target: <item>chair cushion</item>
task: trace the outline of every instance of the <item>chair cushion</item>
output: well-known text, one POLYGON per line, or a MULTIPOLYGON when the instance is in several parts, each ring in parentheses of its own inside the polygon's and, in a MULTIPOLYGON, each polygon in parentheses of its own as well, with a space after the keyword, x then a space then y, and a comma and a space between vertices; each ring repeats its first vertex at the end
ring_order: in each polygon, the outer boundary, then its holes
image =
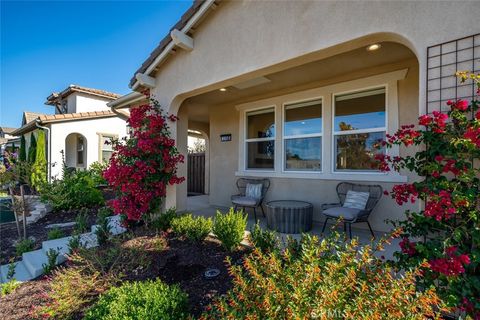
POLYGON ((233 204, 240 206, 247 206, 252 207, 257 206, 257 204, 258 200, 254 198, 250 197, 242 196, 232 196, 231 200, 233 204))
POLYGON ((367 192, 360 192, 349 190, 347 193, 343 207, 347 208, 351 208, 355 209, 364 210, 367 204, 370 194, 367 192))
POLYGON ((352 220, 356 219, 361 211, 360 209, 351 208, 343 207, 332 207, 334 208, 330 208, 323 211, 323 214, 329 217, 335 218, 339 218, 342 217, 346 220, 352 220))
POLYGON ((262 189, 263 185, 261 184, 255 184, 247 183, 245 192, 245 196, 248 197, 256 199, 260 199, 262 196, 262 189))

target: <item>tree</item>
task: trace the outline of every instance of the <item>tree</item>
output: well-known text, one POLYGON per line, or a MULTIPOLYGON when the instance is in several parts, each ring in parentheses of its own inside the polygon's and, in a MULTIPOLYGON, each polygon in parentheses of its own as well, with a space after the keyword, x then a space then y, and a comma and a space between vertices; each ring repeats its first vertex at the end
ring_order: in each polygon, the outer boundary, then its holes
POLYGON ((26 151, 26 143, 24 135, 22 135, 21 138, 21 142, 20 147, 18 160, 23 162, 27 160, 26 151))
POLYGON ((31 164, 32 164, 35 162, 36 154, 37 142, 35 136, 32 131, 31 136, 30 144, 28 152, 28 157, 27 161, 31 164))
POLYGON ((47 181, 47 166, 46 155, 45 148, 46 150, 45 139, 45 134, 43 130, 40 130, 38 134, 38 143, 36 148, 36 152, 35 161, 32 168, 31 179, 31 183, 34 188, 38 191, 40 191, 42 187, 47 181))

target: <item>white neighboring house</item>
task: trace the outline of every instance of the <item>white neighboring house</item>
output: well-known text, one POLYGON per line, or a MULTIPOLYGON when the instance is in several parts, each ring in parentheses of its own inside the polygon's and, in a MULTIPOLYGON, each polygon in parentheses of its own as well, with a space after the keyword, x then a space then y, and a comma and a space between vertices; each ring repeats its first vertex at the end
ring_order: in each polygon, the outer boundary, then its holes
POLYGON ((103 162, 108 161, 112 153, 112 140, 127 136, 126 116, 113 112, 106 104, 119 97, 119 95, 101 90, 83 87, 76 85, 71 85, 59 93, 52 93, 44 104, 55 107, 55 114, 47 115, 29 112, 24 112, 21 127, 11 133, 19 137, 23 135, 26 141, 26 151, 28 155, 32 134, 37 138, 39 130, 45 130, 47 148, 46 152, 50 179, 55 178, 61 178, 62 170, 62 156, 60 152, 64 151, 66 165, 73 168, 85 169, 95 162, 103 162))
POLYGON ((14 146, 14 148, 18 148, 20 145, 20 139, 12 134, 16 129, 17 128, 5 127, 0 127, 0 154, 3 154, 4 151, 7 147, 14 146))

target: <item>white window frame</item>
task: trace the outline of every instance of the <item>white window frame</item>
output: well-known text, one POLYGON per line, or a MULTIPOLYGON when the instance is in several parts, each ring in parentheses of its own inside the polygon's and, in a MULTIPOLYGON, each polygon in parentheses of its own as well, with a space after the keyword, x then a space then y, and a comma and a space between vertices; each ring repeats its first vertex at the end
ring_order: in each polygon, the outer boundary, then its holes
POLYGON ((278 133, 278 128, 276 119, 277 111, 276 105, 269 105, 271 106, 260 107, 252 109, 245 110, 243 117, 244 117, 244 133, 243 137, 244 143, 244 171, 253 171, 257 172, 261 171, 268 172, 276 172, 277 162, 276 164, 277 144, 276 140, 278 133), (274 153, 273 162, 274 166, 270 169, 264 168, 248 168, 248 142, 264 142, 266 141, 274 141, 274 153), (248 114, 251 113, 262 114, 271 112, 272 109, 274 115, 274 119, 275 133, 273 137, 257 138, 248 138, 248 114))
MULTIPOLYGON (((298 173, 302 174, 309 173, 315 173, 313 174, 323 173, 324 169, 324 129, 324 119, 325 121, 324 112, 324 96, 317 96, 315 97, 310 97, 306 99, 287 101, 282 104, 282 112, 281 125, 282 129, 281 134, 281 139, 282 173, 298 173), (314 138, 319 136, 321 139, 321 148, 320 152, 321 156, 320 166, 320 170, 290 170, 286 168, 286 140, 304 138, 314 138), (320 133, 293 135, 288 136, 283 133, 285 133, 286 115, 287 107, 296 104, 315 102, 320 100, 321 106, 321 129, 320 133)), ((300 108, 303 106, 297 106, 296 108, 300 108)))
MULTIPOLYGON (((332 129, 331 133, 332 137, 331 146, 331 160, 332 172, 336 174, 350 174, 354 173, 363 174, 377 174, 379 173, 384 174, 379 170, 358 170, 354 169, 336 170, 336 157, 335 138, 336 136, 345 135, 359 134, 366 133, 374 133, 385 132, 385 134, 388 134, 389 111, 388 83, 385 84, 360 88, 359 89, 351 90, 340 92, 336 92, 332 94, 332 111, 331 115, 332 129), (336 131, 335 124, 336 97, 348 94, 352 94, 375 90, 376 89, 385 89, 385 123, 384 127, 352 130, 342 131, 336 131)), ((385 154, 388 154, 388 149, 386 149, 385 154)))
MULTIPOLYGON (((103 144, 104 138, 107 137, 111 138, 113 140, 118 139, 118 135, 117 134, 105 133, 97 133, 97 134, 99 137, 98 156, 98 162, 100 163, 104 163, 103 160, 103 150, 104 152, 103 144)), ((110 151, 109 149, 108 151, 110 151)), ((113 152, 113 149, 112 150, 113 152)))
MULTIPOLYGON (((348 171, 335 171, 334 156, 334 126, 334 95, 356 92, 382 87, 386 87, 386 133, 393 134, 399 129, 399 110, 398 81, 406 78, 408 68, 397 70, 356 79, 291 93, 237 105, 235 107, 240 113, 239 121, 238 168, 234 175, 241 177, 259 177, 305 179, 310 179, 340 181, 344 180, 370 182, 387 182, 391 183, 406 182, 408 178, 393 171, 389 172, 352 170, 348 171), (284 167, 283 110, 283 105, 304 100, 314 100, 322 97, 322 171, 285 171, 284 167), (246 130, 246 112, 268 108, 275 107, 275 123, 276 127, 275 138, 275 151, 274 170, 256 169, 246 169, 246 144, 245 140, 246 130), (331 155, 326 154, 331 151, 331 155)), ((387 149, 386 154, 392 156, 399 155, 399 147, 394 145, 391 149, 387 149)), ((374 132, 381 131, 377 127, 374 132)))

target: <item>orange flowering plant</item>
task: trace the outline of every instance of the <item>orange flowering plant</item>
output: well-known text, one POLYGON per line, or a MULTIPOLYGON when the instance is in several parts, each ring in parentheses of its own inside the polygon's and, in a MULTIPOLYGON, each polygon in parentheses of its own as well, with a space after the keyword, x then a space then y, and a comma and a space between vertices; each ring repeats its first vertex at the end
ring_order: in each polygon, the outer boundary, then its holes
POLYGON ((339 234, 335 232, 329 237, 320 241, 314 236, 304 235, 300 242, 291 240, 286 250, 281 253, 276 250, 266 252, 256 249, 244 261, 242 265, 230 265, 230 272, 233 277, 234 287, 222 298, 210 305, 200 319, 204 320, 219 319, 370 319, 413 319, 438 318, 437 310, 441 303, 433 288, 420 292, 416 291, 415 279, 419 274, 418 270, 410 271, 401 276, 374 254, 383 244, 374 247, 370 245, 360 246, 356 240, 349 242, 342 241, 339 234))
POLYGON ((419 117, 419 127, 412 125, 403 126, 394 136, 388 136, 384 144, 387 148, 397 145, 408 147, 418 146, 422 149, 411 156, 397 157, 379 156, 380 168, 385 171, 394 170, 406 170, 414 172, 423 179, 417 182, 394 186, 390 193, 391 197, 400 205, 409 202, 422 201, 421 211, 416 212, 406 211, 407 220, 392 223, 402 230, 400 246, 401 251, 397 254, 398 266, 406 269, 417 266, 426 260, 422 268, 422 277, 418 278, 420 285, 428 287, 434 283, 439 295, 452 309, 460 310, 475 319, 480 319, 480 144, 480 112, 477 98, 480 93, 480 75, 459 71, 460 82, 464 83, 468 81, 477 87, 477 95, 470 103, 465 100, 448 101, 449 111, 445 113, 438 111, 419 117))

